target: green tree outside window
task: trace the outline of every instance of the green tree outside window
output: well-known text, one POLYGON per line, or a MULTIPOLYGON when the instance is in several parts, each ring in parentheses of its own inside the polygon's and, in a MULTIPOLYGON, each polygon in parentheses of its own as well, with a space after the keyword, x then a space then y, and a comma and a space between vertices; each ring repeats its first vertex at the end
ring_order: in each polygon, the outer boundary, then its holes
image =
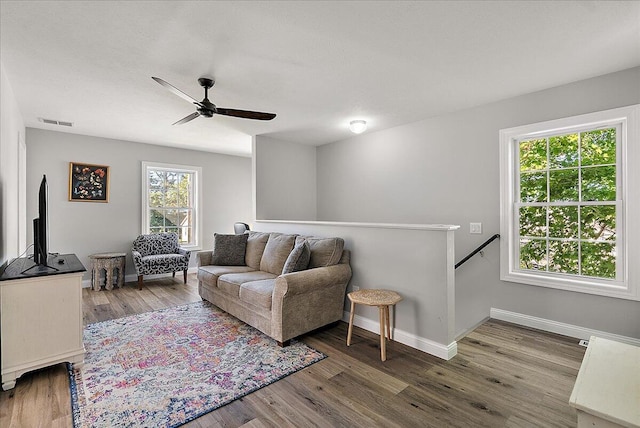
POLYGON ((189 173, 170 171, 159 169, 150 169, 148 173, 149 177, 149 192, 148 196, 149 206, 149 227, 151 233, 172 232, 177 233, 181 243, 187 243, 192 241, 193 184, 193 174, 189 173))
POLYGON ((616 278, 616 201, 617 197, 616 156, 617 149, 616 128, 609 128, 519 141, 519 178, 518 221, 520 269, 611 279, 616 278))

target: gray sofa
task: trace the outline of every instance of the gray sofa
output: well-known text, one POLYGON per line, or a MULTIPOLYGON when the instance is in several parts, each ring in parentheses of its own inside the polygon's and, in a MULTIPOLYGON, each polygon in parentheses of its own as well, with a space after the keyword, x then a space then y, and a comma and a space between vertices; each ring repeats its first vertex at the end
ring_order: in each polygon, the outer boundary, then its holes
POLYGON ((351 277, 350 252, 344 249, 344 241, 340 238, 322 238, 276 233, 264 233, 251 231, 241 235, 214 235, 214 250, 197 252, 199 293, 202 298, 275 339, 281 346, 294 337, 342 319, 346 287, 351 277))

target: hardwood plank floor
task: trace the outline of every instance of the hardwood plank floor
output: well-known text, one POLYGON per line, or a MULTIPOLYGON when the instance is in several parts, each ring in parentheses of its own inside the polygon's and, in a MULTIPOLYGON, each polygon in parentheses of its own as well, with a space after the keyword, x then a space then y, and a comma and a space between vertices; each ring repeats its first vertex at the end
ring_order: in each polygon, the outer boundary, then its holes
MULTIPOLYGON (((380 361, 378 335, 355 327, 351 347, 345 347, 346 324, 342 323, 304 336, 303 341, 330 357, 189 423, 187 427, 351 427, 575 427, 577 414, 567 403, 585 351, 574 339, 490 319, 458 342, 458 356, 447 362, 395 342, 388 343, 386 363, 380 361)), ((72 427, 68 378, 64 364, 22 375, 14 390, 0 392, 0 427, 72 427)), ((143 289, 138 291, 136 283, 128 283, 124 288, 97 292, 83 289, 83 317, 86 324, 198 301, 196 275, 190 275, 186 286, 178 279, 169 278, 145 282, 143 289)))

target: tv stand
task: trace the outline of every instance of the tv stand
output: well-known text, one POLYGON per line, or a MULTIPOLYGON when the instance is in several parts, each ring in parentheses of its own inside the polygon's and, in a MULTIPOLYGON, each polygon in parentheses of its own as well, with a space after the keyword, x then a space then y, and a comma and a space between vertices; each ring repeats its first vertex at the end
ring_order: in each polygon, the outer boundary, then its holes
POLYGON ((31 273, 40 274, 47 274, 52 273, 49 269, 53 270, 54 271, 58 271, 60 270, 52 266, 46 265, 48 264, 43 265, 39 265, 35 264, 32 266, 27 268, 20 273, 22 274, 26 274, 28 275, 31 271, 31 273))
POLYGON ((0 301, 1 367, 2 389, 7 390, 14 387, 18 378, 24 373, 63 362, 71 362, 77 366, 83 364, 85 351, 83 343, 82 298, 82 278, 85 268, 74 254, 49 256, 47 264, 51 265, 59 263, 57 270, 31 269, 36 264, 30 259, 16 259, 0 272, 0 301))

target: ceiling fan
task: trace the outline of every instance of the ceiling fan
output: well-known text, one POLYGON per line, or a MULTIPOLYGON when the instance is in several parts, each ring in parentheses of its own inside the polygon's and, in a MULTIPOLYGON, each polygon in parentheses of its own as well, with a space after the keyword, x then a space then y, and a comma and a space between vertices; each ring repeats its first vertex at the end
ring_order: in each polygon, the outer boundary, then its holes
POLYGON ((196 112, 193 113, 174 123, 173 125, 178 125, 186 123, 200 116, 211 117, 215 114, 258 120, 271 120, 276 117, 276 114, 243 110, 231 109, 218 107, 209 101, 208 96, 208 91, 215 83, 213 79, 203 77, 198 79, 199 84, 205 89, 205 96, 202 101, 198 101, 178 89, 162 79, 157 77, 152 77, 152 79, 185 100, 196 105, 196 112))

